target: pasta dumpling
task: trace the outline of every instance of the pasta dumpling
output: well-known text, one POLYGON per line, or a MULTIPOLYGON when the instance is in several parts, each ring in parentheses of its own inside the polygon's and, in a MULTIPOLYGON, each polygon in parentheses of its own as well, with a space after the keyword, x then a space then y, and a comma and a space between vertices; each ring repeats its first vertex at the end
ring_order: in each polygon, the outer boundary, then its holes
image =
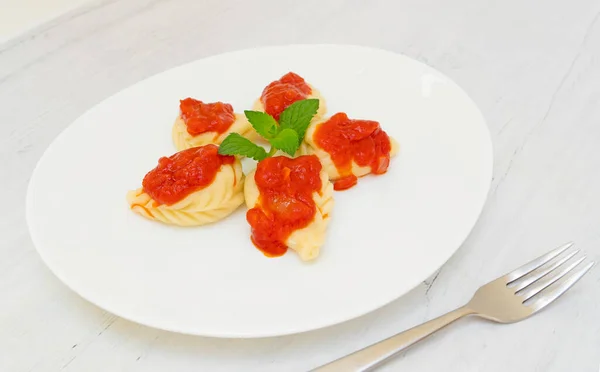
POLYGON ((285 253, 288 247, 294 250, 303 261, 313 260, 317 257, 325 241, 326 231, 334 204, 333 195, 333 187, 316 156, 301 156, 294 159, 283 156, 278 156, 262 160, 255 170, 246 177, 244 194, 248 211, 246 217, 252 231, 252 241, 266 256, 279 256, 285 253))
POLYGON ((314 119, 319 119, 326 113, 326 106, 324 98, 320 95, 319 91, 306 82, 303 78, 293 72, 289 72, 278 80, 272 82, 264 88, 261 96, 254 104, 254 110, 265 112, 272 116, 277 120, 282 112, 293 103, 300 100, 312 98, 319 99, 319 107, 314 119))
POLYGON ((127 199, 131 210, 146 218, 169 224, 184 226, 198 226, 218 221, 229 215, 244 202, 243 185, 244 178, 240 161, 232 156, 218 155, 218 147, 213 144, 181 151, 169 157, 160 158, 158 165, 145 176, 141 188, 127 192, 127 199))
POLYGON ((370 173, 377 174, 382 174, 387 171, 390 160, 398 151, 399 146, 397 142, 386 134, 381 128, 377 121, 349 119, 345 113, 337 113, 327 120, 311 123, 307 130, 304 140, 300 147, 299 154, 304 155, 316 155, 321 162, 331 181, 334 181, 334 190, 342 190, 352 187, 357 183, 357 179, 370 173))
POLYGON ((173 125, 172 132, 173 141, 177 150, 183 150, 208 144, 220 144, 229 134, 234 132, 246 137, 255 138, 257 135, 251 125, 242 114, 234 113, 232 105, 223 102, 207 103, 191 98, 187 98, 180 101, 180 112, 173 125))

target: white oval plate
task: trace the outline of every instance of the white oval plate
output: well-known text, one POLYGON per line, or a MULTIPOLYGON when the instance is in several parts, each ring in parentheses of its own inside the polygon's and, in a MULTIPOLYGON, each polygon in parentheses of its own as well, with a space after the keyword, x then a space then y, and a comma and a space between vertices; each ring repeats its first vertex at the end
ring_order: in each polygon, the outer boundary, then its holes
POLYGON ((428 66, 398 54, 357 46, 309 45, 252 49, 214 56, 163 72, 124 90, 93 107, 58 136, 39 161, 30 182, 27 199, 27 217, 31 236, 42 258, 59 279, 87 300, 121 317, 150 326, 183 333, 222 337, 259 337, 297 333, 336 324, 375 310, 409 291, 438 269, 458 248, 473 227, 484 204, 492 174, 492 149, 489 134, 481 113, 465 92, 449 79, 428 66), (362 178, 353 189, 335 194, 336 202, 326 244, 315 262, 303 264, 293 252, 276 259, 265 258, 250 242, 244 207, 222 222, 199 228, 177 228, 150 221, 131 212, 125 200, 126 191, 139 187, 144 174, 155 166, 159 157, 176 152, 171 141, 171 126, 178 111, 178 100, 190 96, 205 100, 231 102, 238 113, 250 108, 265 86, 288 71, 295 71, 320 90, 327 101, 328 115, 344 110, 350 117, 379 120, 383 128, 402 145, 387 174, 362 178))

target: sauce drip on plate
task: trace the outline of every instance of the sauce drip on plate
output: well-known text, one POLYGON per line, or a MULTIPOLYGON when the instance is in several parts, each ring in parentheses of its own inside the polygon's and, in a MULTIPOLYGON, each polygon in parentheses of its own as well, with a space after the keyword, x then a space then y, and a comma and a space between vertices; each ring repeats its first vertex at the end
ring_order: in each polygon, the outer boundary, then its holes
POLYGON ((159 159, 157 167, 147 173, 142 182, 143 189, 158 204, 172 205, 182 200, 190 194, 211 185, 223 164, 233 164, 235 157, 219 155, 217 146, 211 144, 205 146, 192 148, 181 151, 169 157, 163 157, 159 159))
POLYGON ((207 103, 191 98, 187 98, 180 101, 180 106, 181 116, 186 125, 188 133, 193 136, 208 132, 214 132, 221 134, 227 131, 235 121, 235 116, 232 105, 223 102, 207 103))
POLYGON ((313 197, 313 192, 320 192, 322 185, 320 174, 322 166, 317 157, 312 155, 292 159, 281 156, 264 159, 258 164, 254 178, 260 195, 256 206, 248 211, 246 217, 252 229, 252 242, 267 256, 274 257, 283 255, 287 250, 286 240, 294 231, 306 227, 313 221, 316 211, 316 207, 313 197))
POLYGON ((391 146, 389 137, 381 128, 378 122, 367 120, 352 120, 344 113, 337 113, 325 122, 318 126, 313 135, 313 139, 317 145, 329 154, 341 177, 334 182, 334 190, 342 190, 352 187, 358 182, 352 171, 352 162, 363 167, 369 166, 373 174, 382 174, 386 172, 389 166, 391 146))
POLYGON ((294 102, 307 98, 312 92, 310 86, 305 82, 303 78, 293 72, 289 72, 280 79, 272 82, 262 91, 261 101, 264 106, 265 112, 272 116, 278 121, 281 113, 294 102))

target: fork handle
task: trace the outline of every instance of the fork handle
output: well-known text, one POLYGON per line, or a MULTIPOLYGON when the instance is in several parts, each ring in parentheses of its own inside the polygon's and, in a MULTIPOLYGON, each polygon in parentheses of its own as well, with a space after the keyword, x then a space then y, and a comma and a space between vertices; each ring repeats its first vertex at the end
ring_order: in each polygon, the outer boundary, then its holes
POLYGON ((311 372, 360 372, 367 371, 371 369, 405 349, 455 321, 465 316, 473 314, 475 312, 466 306, 464 306, 439 317, 395 335, 391 337, 322 366, 315 369, 311 372))

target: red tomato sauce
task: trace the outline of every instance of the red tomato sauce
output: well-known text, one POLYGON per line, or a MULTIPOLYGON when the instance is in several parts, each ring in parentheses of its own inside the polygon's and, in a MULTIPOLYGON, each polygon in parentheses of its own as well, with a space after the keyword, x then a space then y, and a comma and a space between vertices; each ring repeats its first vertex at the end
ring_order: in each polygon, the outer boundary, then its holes
POLYGON ((266 87, 264 89, 261 96, 261 101, 265 107, 265 112, 272 116, 278 121, 281 113, 294 102, 307 98, 312 92, 310 87, 303 78, 293 72, 289 72, 280 79, 272 82, 266 87))
POLYGON ((158 204, 172 205, 182 200, 189 195, 210 185, 223 164, 234 164, 235 157, 219 155, 217 146, 210 144, 205 146, 192 148, 178 152, 169 157, 163 157, 159 159, 157 167, 147 173, 142 182, 143 190, 158 204))
POLYGON ((381 128, 378 122, 367 120, 352 120, 344 113, 337 113, 327 121, 318 126, 313 135, 314 142, 321 148, 329 154, 340 175, 340 179, 334 182, 334 190, 343 190, 354 186, 357 182, 357 178, 352 172, 352 161, 361 166, 369 166, 373 174, 382 174, 386 172, 389 166, 391 146, 389 137, 381 128))
POLYGON ((255 246, 263 252, 266 256, 275 257, 283 255, 287 250, 286 240, 294 231, 306 227, 313 221, 316 211, 316 207, 313 197, 313 192, 320 192, 322 185, 320 174, 322 166, 317 157, 312 155, 291 159, 283 156, 264 159, 259 163, 254 178, 260 194, 257 205, 248 211, 246 217, 252 231, 252 240, 255 246))
POLYGON ((191 98, 187 98, 180 101, 180 106, 181 116, 187 128, 187 132, 193 136, 208 132, 214 132, 221 134, 227 131, 235 121, 235 116, 232 105, 223 102, 207 103, 191 98))

